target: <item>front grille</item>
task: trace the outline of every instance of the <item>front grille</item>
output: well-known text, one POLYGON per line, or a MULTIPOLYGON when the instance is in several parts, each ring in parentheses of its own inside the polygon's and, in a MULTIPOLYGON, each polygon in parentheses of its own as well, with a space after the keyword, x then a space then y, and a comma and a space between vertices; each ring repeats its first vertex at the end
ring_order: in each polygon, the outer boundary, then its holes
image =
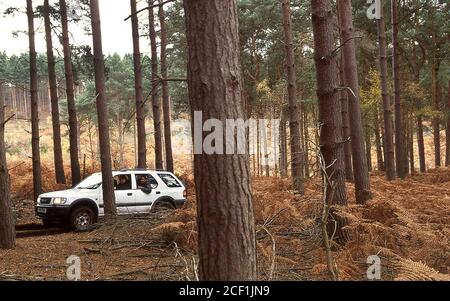
POLYGON ((41 204, 50 204, 52 199, 50 198, 41 198, 40 201, 41 204))

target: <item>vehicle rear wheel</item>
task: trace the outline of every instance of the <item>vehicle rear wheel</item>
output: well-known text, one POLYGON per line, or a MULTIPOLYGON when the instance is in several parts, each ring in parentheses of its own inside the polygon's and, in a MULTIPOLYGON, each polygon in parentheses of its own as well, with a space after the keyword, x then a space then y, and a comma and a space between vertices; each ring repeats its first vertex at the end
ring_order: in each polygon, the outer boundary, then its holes
POLYGON ((85 206, 81 206, 76 208, 72 211, 72 212, 70 216, 69 225, 71 228, 77 231, 86 231, 95 221, 95 214, 93 210, 89 207, 85 206))
POLYGON ((161 212, 169 210, 174 210, 175 208, 175 207, 171 202, 167 201, 157 201, 152 207, 151 211, 154 212, 161 212))

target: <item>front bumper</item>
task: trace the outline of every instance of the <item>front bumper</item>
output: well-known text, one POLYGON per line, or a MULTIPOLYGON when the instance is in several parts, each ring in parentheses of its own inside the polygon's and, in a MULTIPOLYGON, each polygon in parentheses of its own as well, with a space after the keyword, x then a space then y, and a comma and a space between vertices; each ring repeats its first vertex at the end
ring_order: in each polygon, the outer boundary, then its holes
POLYGON ((70 207, 68 206, 56 206, 48 205, 46 206, 42 205, 39 205, 35 206, 35 212, 36 216, 42 219, 56 221, 62 221, 66 220, 69 216, 70 211, 70 207))

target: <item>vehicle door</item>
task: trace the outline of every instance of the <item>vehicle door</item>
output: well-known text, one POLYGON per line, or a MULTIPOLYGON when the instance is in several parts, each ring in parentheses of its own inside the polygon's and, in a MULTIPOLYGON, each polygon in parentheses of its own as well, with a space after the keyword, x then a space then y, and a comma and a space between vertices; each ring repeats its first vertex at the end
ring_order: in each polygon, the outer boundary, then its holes
POLYGON ((133 189, 133 185, 132 174, 128 173, 125 173, 114 176, 114 185, 115 195, 116 201, 117 213, 121 215, 128 214, 133 214, 135 211, 135 192, 133 189))
POLYGON ((149 212, 154 201, 160 197, 161 197, 160 184, 150 173, 135 173, 135 180, 136 184, 135 195, 136 204, 135 211, 137 213, 147 213, 149 212), (148 190, 151 188, 151 191, 148 190))

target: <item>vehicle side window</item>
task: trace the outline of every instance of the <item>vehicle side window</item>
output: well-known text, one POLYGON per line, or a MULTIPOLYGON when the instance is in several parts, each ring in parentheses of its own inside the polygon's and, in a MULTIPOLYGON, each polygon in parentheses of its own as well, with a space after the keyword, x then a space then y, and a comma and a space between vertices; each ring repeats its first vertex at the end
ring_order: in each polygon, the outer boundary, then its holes
POLYGON ((149 174, 136 174, 135 177, 136 181, 137 189, 143 189, 150 185, 152 189, 154 189, 158 187, 158 183, 154 177, 149 174))
POLYGON ((170 174, 166 174, 158 173, 158 175, 161 179, 167 186, 167 187, 172 188, 178 188, 183 186, 178 182, 176 178, 170 174))
POLYGON ((131 190, 132 188, 131 174, 123 174, 122 175, 118 175, 114 177, 114 189, 117 190, 131 190))

